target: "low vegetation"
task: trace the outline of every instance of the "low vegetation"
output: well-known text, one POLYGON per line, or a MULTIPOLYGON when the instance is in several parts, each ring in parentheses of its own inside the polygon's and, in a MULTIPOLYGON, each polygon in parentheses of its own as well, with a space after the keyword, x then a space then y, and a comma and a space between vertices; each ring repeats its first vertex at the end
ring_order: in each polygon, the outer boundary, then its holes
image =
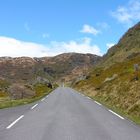
POLYGON ((12 93, 5 92, 0 92, 0 108, 14 107, 15 106, 22 105, 26 104, 31 103, 40 99, 47 95, 55 88, 56 88, 56 85, 53 89, 48 87, 46 84, 35 84, 32 88, 30 87, 32 86, 28 85, 23 86, 16 84, 13 85, 7 90, 11 90, 8 92, 11 92, 12 93), (11 93, 14 95, 12 97, 11 93), (30 93, 30 97, 28 96, 30 93), (27 93, 28 95, 25 94, 27 93))
POLYGON ((138 64, 140 67, 140 56, 136 56, 131 59, 127 59, 125 62, 117 63, 106 69, 101 67, 99 67, 91 71, 89 78, 75 83, 74 88, 75 88, 81 91, 87 95, 102 103, 115 111, 140 124, 140 71, 136 72, 139 79, 136 79, 136 73, 134 68, 134 64, 138 64))
POLYGON ((110 48, 107 53, 103 56, 100 62, 93 68, 88 76, 89 77, 84 80, 78 81, 74 83, 73 84, 76 89, 80 90, 88 96, 89 96, 100 102, 115 111, 139 124, 140 124, 140 22, 128 30, 122 37, 117 44, 110 48))

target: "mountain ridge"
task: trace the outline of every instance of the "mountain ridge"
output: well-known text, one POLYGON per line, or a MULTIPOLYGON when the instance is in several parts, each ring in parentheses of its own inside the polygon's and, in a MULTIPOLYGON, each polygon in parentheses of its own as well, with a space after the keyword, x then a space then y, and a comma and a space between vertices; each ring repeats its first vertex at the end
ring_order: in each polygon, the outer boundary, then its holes
POLYGON ((117 44, 110 48, 107 52, 102 58, 102 63, 101 61, 100 66, 108 67, 109 66, 118 62, 122 62, 129 58, 129 57, 133 58, 132 57, 140 53, 140 22, 137 23, 137 24, 129 29, 128 30, 121 38, 118 42, 117 44))
POLYGON ((40 58, 34 57, 36 58, 26 57, 13 57, 15 58, 9 57, 0 57, 0 76, 4 78, 12 81, 15 82, 14 79, 17 80, 22 79, 23 77, 23 82, 27 77, 27 80, 32 79, 33 79, 34 76, 42 76, 48 78, 48 77, 52 77, 51 80, 53 79, 57 81, 60 77, 61 80, 61 76, 64 78, 74 70, 74 69, 79 67, 79 71, 82 75, 83 70, 82 70, 85 66, 88 68, 93 66, 102 58, 96 55, 90 54, 70 53, 65 53, 52 57, 44 57, 40 58), (80 71, 81 68, 81 73, 80 71), (85 64, 86 62, 86 66, 85 64), (17 79, 16 77, 17 75, 17 79))

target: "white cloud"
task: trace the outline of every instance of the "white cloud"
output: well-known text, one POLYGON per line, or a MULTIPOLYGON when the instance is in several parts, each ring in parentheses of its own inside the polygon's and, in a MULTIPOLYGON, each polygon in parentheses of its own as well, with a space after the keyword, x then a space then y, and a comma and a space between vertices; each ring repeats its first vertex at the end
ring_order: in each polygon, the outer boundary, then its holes
POLYGON ((47 55, 47 53, 45 53, 49 50, 44 46, 39 44, 27 42, 20 41, 12 38, 4 37, 0 37, 0 56, 9 56, 13 57, 26 56, 34 57, 35 56, 41 57, 43 55, 47 55))
POLYGON ((114 46, 116 44, 114 43, 107 43, 106 45, 108 49, 114 46))
POLYGON ((96 35, 100 33, 100 31, 89 25, 85 24, 80 32, 84 33, 88 33, 91 34, 96 35))
POLYGON ((140 0, 130 0, 129 3, 124 6, 119 6, 116 11, 111 12, 111 15, 115 18, 121 23, 126 24, 129 26, 131 26, 134 22, 138 22, 140 19, 140 0))
POLYGON ((72 41, 66 42, 58 42, 54 41, 50 43, 51 51, 54 50, 55 50, 52 54, 54 55, 59 54, 63 52, 70 52, 85 53, 90 53, 98 55, 102 55, 100 48, 96 45, 92 45, 92 43, 90 42, 92 42, 91 38, 84 38, 78 41, 70 40, 72 41))
POLYGON ((91 40, 90 38, 86 38, 80 41, 75 41, 63 42, 59 42, 53 41, 48 44, 49 45, 44 45, 30 42, 26 42, 17 40, 12 38, 4 37, 0 37, 0 56, 5 56, 18 57, 22 56, 37 57, 50 56, 54 56, 66 52, 64 53, 69 52, 86 53, 92 53, 98 55, 102 55, 100 49, 97 45, 93 45, 91 44, 91 40))

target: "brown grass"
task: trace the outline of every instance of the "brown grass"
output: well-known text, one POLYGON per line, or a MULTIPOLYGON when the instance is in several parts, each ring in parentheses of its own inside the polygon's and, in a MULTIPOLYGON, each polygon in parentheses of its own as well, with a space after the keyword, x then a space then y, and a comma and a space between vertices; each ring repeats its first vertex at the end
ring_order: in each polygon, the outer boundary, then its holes
POLYGON ((98 100, 108 106, 113 108, 121 113, 123 112, 124 115, 132 119, 138 123, 140 123, 140 72, 138 72, 138 75, 139 79, 137 82, 134 78, 135 76, 135 72, 133 66, 135 64, 139 64, 140 66, 140 57, 138 56, 130 60, 126 60, 126 61, 121 63, 117 63, 113 65, 107 69, 101 68, 97 68, 92 71, 88 80, 85 80, 78 83, 74 86, 76 89, 80 90, 86 94, 87 95, 98 100), (114 79, 110 81, 106 82, 104 82, 106 78, 110 78, 115 74, 119 75, 114 79))

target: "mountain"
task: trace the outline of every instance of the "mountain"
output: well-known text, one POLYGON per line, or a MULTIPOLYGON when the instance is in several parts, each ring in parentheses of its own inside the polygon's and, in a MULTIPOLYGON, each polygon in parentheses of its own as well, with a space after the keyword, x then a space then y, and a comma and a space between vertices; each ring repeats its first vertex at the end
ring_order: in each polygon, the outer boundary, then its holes
MULTIPOLYGON (((100 61, 101 57, 91 54, 68 53, 67 53, 66 53, 53 57, 32 58, 28 57, 19 57, 15 58, 7 57, 0 57, 0 99, 5 100, 2 102, 7 102, 8 99, 9 101, 9 97, 12 99, 33 98, 37 98, 43 96, 45 92, 48 92, 48 88, 46 88, 46 84, 49 88, 53 86, 54 84, 53 88, 56 84, 55 83, 59 84, 63 82, 68 83, 80 75, 82 78, 85 73, 89 69, 94 66, 100 61)), ((1 103, 0 101, 0 105, 1 107, 1 103)))
POLYGON ((64 80, 66 82, 72 81, 74 79, 78 76, 81 75, 83 75, 83 72, 87 70, 87 72, 89 68, 94 67, 100 60, 102 58, 96 55, 90 54, 68 53, 65 53, 54 57, 53 57, 50 59, 49 60, 45 58, 43 62, 43 66, 46 66, 45 69, 47 73, 51 76, 57 81, 61 82, 61 80, 64 80))
POLYGON ((133 27, 128 30, 119 41, 118 44, 117 44, 108 50, 107 54, 105 54, 96 66, 92 69, 91 70, 87 78, 83 80, 77 80, 73 83, 73 87, 81 91, 88 96, 89 96, 100 102, 113 110, 118 113, 140 124, 140 22, 133 27), (136 72, 136 64, 138 68, 136 72))
POLYGON ((106 67, 107 67, 117 62, 122 62, 133 57, 135 57, 135 56, 140 54, 140 22, 133 27, 128 30, 119 41, 117 45, 114 46, 108 50, 107 54, 104 55, 102 61, 103 62, 99 64, 106 67))
POLYGON ((53 57, 33 58, 25 57, 12 58, 10 57, 1 57, 0 60, 0 77, 1 79, 5 79, 12 82, 17 82, 15 81, 22 82, 29 82, 35 80, 36 77, 41 77, 46 78, 53 81, 61 81, 62 79, 67 81, 71 80, 77 76, 83 73, 86 67, 87 69, 96 65, 96 63, 102 58, 100 57, 95 55, 89 54, 68 53, 67 53, 66 53, 53 57))
POLYGON ((34 59, 26 57, 17 58, 5 57, 1 57, 0 60, 0 77, 1 79, 5 79, 5 80, 13 82, 18 81, 18 82, 23 81, 25 81, 29 79, 33 79, 33 73, 34 67, 37 63, 34 59))

